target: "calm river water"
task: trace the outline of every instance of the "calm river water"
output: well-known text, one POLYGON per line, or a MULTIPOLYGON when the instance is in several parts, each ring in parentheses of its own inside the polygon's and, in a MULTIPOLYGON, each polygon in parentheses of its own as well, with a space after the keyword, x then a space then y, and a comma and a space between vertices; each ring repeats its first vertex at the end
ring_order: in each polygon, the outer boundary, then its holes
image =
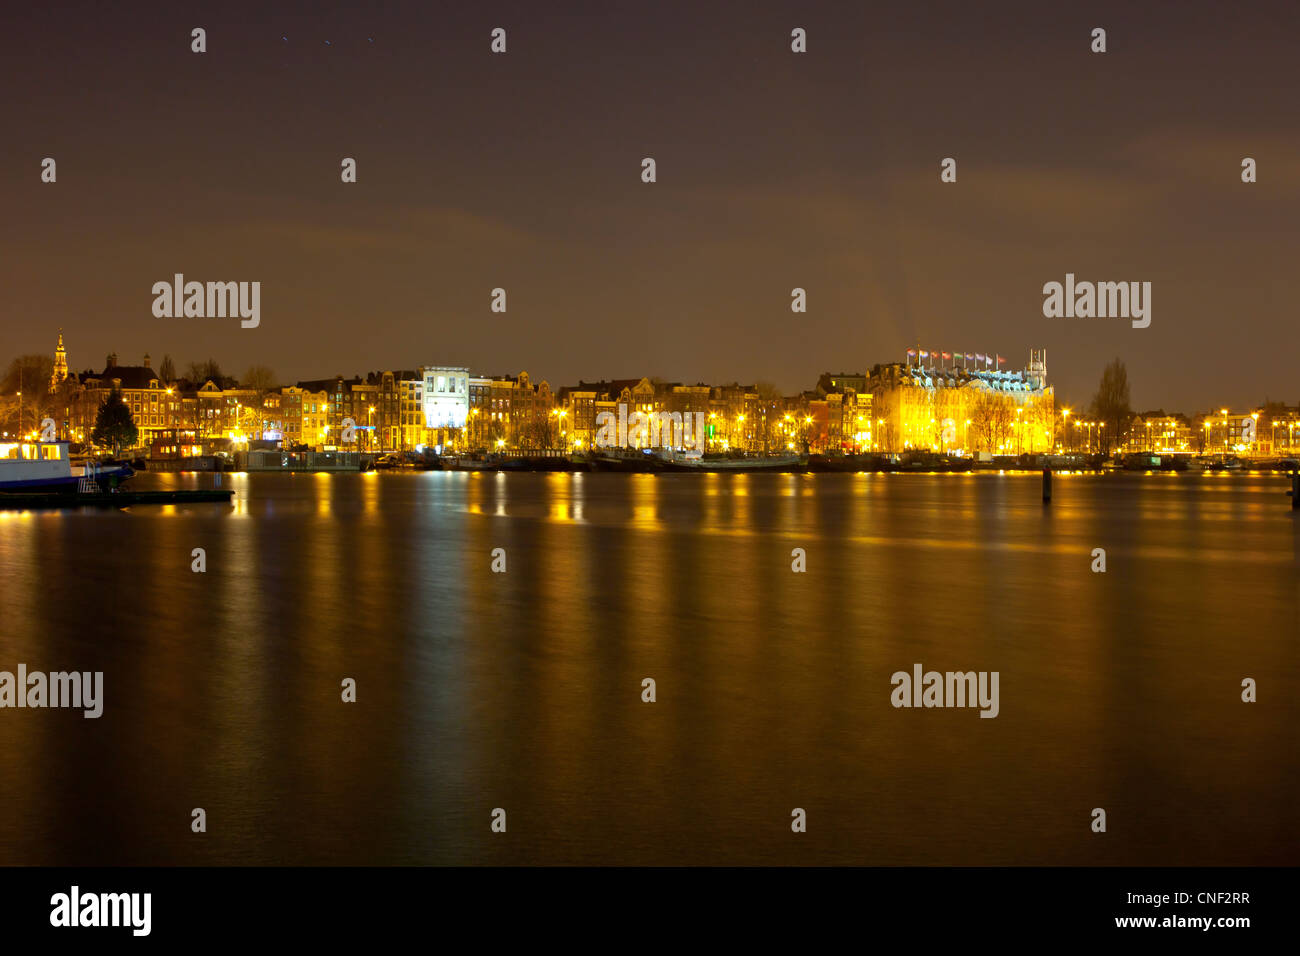
MULTIPOLYGON (((104 712, 0 708, 0 864, 624 864, 1300 864, 1300 524, 1276 475, 1057 476, 1054 503, 1043 508, 1037 475, 675 475, 426 473, 381 475, 229 475, 235 504, 72 512, 0 513, 0 671, 103 671, 104 712), (998 717, 967 708, 893 708, 891 674, 925 669, 1000 673, 998 717), (1107 833, 1091 832, 1093 808, 1107 810, 1107 833), (791 833, 792 809, 806 810, 807 833, 791 833), (206 810, 207 833, 190 832, 194 807, 206 810), (1241 701, 1243 678, 1257 681, 1258 703, 1241 701), (343 679, 356 680, 357 702, 340 701, 343 679), (191 571, 193 548, 206 549, 206 573, 191 571), (493 809, 506 810, 507 832, 491 832, 493 809), (491 572, 494 548, 505 549, 506 573, 491 572), (656 702, 642 702, 643 678, 656 681, 656 702), (792 572, 794 548, 806 552, 806 573, 792 572), (1092 572, 1096 548, 1105 549, 1106 573, 1092 572)), ((134 487, 209 487, 214 476, 145 474, 134 487)))

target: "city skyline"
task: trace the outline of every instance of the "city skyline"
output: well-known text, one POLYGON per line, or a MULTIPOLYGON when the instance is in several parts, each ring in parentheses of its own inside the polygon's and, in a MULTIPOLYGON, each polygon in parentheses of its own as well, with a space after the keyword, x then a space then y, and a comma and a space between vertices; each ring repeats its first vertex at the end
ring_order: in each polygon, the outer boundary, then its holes
MULTIPOLYGON (((731 385, 772 386, 781 396, 795 396, 811 390, 824 375, 855 376, 895 364, 942 371, 995 370, 1009 371, 1026 368, 1029 363, 1019 361, 1014 351, 974 353, 905 347, 897 358, 886 356, 855 363, 825 364, 807 381, 787 389, 776 381, 758 376, 688 378, 638 371, 624 376, 608 372, 580 375, 570 380, 560 380, 527 364, 515 370, 491 363, 485 368, 444 360, 446 356, 426 356, 365 367, 337 368, 325 375, 322 368, 308 369, 308 374, 287 375, 262 357, 245 357, 229 364, 213 356, 178 356, 146 349, 138 355, 139 362, 130 361, 132 355, 113 347, 100 359, 87 364, 69 357, 64 345, 64 330, 56 332, 58 345, 52 354, 54 367, 74 376, 103 374, 110 359, 121 366, 159 365, 169 357, 178 371, 174 380, 204 384, 187 376, 186 367, 215 361, 225 377, 245 386, 244 375, 251 369, 272 373, 277 388, 336 379, 349 381, 427 367, 436 358, 446 366, 466 368, 473 377, 489 379, 517 378, 522 371, 538 382, 546 381, 553 390, 618 381, 645 379, 675 385, 731 385)), ((1166 401, 1130 402, 1133 413, 1158 412, 1192 415, 1224 408, 1258 408, 1267 404, 1300 405, 1284 395, 1259 395, 1236 404, 1205 398, 1185 408, 1166 401)), ((1059 364, 1052 366, 1051 382, 1060 403, 1065 400, 1067 407, 1086 407, 1095 393, 1102 366, 1096 369, 1090 383, 1078 394, 1064 395, 1058 381, 1059 364)), ((25 357, 48 354, 48 350, 0 357, 6 366, 25 357)), ((1027 347, 1031 362, 1036 349, 1027 347)))
POLYGON ((110 395, 119 392, 139 429, 140 447, 182 456, 200 455, 213 442, 272 441, 284 447, 330 448, 354 440, 368 451, 438 450, 591 453, 610 444, 601 422, 618 422, 618 433, 650 435, 671 420, 700 451, 769 455, 773 448, 835 454, 889 453, 921 450, 968 455, 1116 450, 1184 455, 1214 450, 1271 456, 1294 454, 1300 407, 1271 401, 1235 408, 1135 408, 1128 404, 1122 361, 1107 366, 1092 403, 1057 397, 1044 349, 1031 349, 1023 367, 1000 354, 909 348, 902 361, 875 363, 860 371, 823 371, 814 386, 788 394, 765 382, 681 382, 646 376, 551 383, 544 375, 485 373, 462 366, 418 364, 310 379, 282 379, 263 364, 248 365, 244 375, 233 375, 210 360, 178 366, 169 354, 156 363, 148 352, 137 366, 110 352, 102 369, 75 370, 60 329, 52 361, 36 354, 14 361, 5 380, 12 392, 19 361, 31 377, 49 383, 18 395, 0 394, 0 417, 7 437, 51 414, 56 436, 80 442, 89 437, 110 395))

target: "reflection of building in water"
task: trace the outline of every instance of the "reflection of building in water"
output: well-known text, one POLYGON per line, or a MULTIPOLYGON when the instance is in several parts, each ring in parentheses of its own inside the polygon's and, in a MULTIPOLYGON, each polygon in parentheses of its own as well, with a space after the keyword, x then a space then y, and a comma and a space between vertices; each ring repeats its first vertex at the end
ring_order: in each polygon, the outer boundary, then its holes
MULTIPOLYGON (((914 449, 970 453, 1014 454, 1050 452, 1053 446, 1054 394, 1047 382, 1045 350, 1031 350, 1029 363, 1024 369, 1013 371, 994 366, 982 354, 975 363, 965 359, 964 353, 920 353, 919 360, 874 366, 866 384, 872 396, 872 414, 876 422, 875 446, 879 451, 898 452, 914 449)), ((997 358, 999 366, 1007 360, 997 358)))

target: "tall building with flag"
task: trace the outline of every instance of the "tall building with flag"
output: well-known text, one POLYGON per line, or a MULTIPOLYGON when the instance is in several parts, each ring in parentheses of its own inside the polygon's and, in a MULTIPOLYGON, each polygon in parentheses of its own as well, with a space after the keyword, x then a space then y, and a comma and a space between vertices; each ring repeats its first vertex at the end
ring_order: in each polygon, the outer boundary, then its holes
POLYGON ((867 380, 875 426, 873 448, 884 453, 926 450, 947 453, 1009 455, 1049 452, 1054 446, 1054 394, 1047 378, 1046 350, 1033 349, 1023 369, 1007 369, 1008 359, 1000 355, 916 348, 908 349, 905 362, 876 365, 867 380))

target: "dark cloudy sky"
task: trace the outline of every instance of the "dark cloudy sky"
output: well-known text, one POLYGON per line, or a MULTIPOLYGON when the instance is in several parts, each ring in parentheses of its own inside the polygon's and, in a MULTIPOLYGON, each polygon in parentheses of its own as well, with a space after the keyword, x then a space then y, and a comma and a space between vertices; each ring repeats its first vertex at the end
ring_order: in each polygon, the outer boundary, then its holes
POLYGON ((63 325, 74 369, 171 353, 179 365, 211 355, 236 374, 257 361, 287 380, 424 364, 465 364, 478 374, 528 372, 557 386, 583 378, 655 375, 678 381, 769 380, 788 390, 811 387, 821 370, 857 370, 901 357, 907 345, 1009 354, 1017 366, 1042 345, 1060 396, 1078 402, 1114 355, 1127 360, 1136 406, 1193 409, 1300 397, 1296 358, 1300 190, 1300 4, 1142 3, 587 2, 125 3, 6 4, 0 29, 2 359, 50 348, 63 325), (1081 279, 1152 281, 1152 325, 1139 331, 1120 320, 1044 319, 1041 287, 1069 271, 1081 279), (178 272, 197 280, 261 280, 262 326, 243 331, 234 320, 153 318, 151 285, 178 272), (507 28, 509 53, 490 55, 489 31, 507 28), (808 315, 789 312, 792 287, 808 289, 808 315), (1092 27, 1107 28, 1109 53, 1089 53, 1092 27), (958 183, 939 183, 939 160, 957 158, 958 183), (507 288, 509 312, 489 313, 490 289, 507 288), (189 52, 191 27, 207 28, 208 53, 189 52), (340 183, 342 157, 358 159, 359 183, 340 183), (38 181, 43 156, 58 160, 58 184, 38 181), (1240 183, 1243 156, 1259 161, 1259 183, 1240 183), (643 156, 658 160, 658 183, 639 182, 643 156), (789 52, 794 26, 808 30, 808 54, 789 52))

